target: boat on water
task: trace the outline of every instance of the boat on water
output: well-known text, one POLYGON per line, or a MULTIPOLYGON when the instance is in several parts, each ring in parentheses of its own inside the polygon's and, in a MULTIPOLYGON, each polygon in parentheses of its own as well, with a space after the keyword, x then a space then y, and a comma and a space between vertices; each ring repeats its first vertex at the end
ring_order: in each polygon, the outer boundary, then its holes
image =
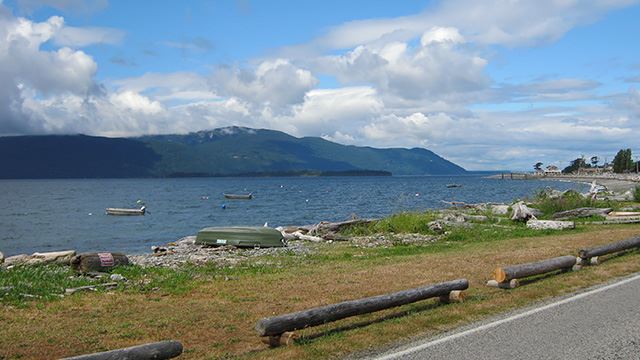
POLYGON ((449 188, 455 188, 462 187, 462 185, 460 184, 450 183, 452 184, 447 184, 446 187, 449 188))
POLYGON ((145 215, 146 211, 146 207, 142 205, 142 207, 138 209, 120 208, 106 208, 106 214, 109 215, 126 216, 130 216, 145 215))
POLYGON ((252 193, 246 194, 233 194, 223 193, 223 195, 226 199, 243 200, 249 200, 253 198, 253 197, 252 193))
POLYGON ((282 247, 286 246, 282 233, 275 229, 267 227, 208 227, 199 231, 196 237, 196 244, 211 246, 218 246, 231 245, 239 247, 258 247, 262 248, 271 247, 282 247))

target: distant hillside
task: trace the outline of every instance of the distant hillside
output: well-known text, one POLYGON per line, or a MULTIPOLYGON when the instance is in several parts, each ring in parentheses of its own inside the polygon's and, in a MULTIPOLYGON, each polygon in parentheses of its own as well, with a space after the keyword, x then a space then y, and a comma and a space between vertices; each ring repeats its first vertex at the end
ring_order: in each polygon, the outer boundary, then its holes
POLYGON ((202 131, 185 135, 163 135, 134 138, 109 138, 78 135, 56 136, 24 136, 0 138, 0 178, 67 178, 213 176, 300 174, 368 174, 364 171, 390 172, 395 175, 422 175, 465 174, 464 169, 425 149, 382 149, 341 145, 319 138, 311 137, 297 138, 278 131, 253 129, 238 127, 229 127, 208 131, 202 131))

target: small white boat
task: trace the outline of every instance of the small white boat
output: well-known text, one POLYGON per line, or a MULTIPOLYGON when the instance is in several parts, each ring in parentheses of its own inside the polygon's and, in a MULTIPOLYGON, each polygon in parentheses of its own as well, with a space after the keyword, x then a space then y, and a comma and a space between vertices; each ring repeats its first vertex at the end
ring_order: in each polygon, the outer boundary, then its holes
POLYGON ((106 213, 107 215, 128 216, 132 216, 145 215, 146 211, 146 208, 147 207, 143 206, 139 209, 115 208, 106 208, 106 213))

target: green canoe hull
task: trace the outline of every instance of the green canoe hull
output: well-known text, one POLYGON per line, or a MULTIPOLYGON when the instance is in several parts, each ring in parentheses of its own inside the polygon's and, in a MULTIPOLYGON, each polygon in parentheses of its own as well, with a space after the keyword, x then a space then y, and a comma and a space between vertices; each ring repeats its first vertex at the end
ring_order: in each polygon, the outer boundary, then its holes
POLYGON ((218 246, 231 245, 239 247, 285 247, 282 234, 276 229, 264 227, 208 227, 199 231, 196 238, 196 244, 212 246, 218 246))

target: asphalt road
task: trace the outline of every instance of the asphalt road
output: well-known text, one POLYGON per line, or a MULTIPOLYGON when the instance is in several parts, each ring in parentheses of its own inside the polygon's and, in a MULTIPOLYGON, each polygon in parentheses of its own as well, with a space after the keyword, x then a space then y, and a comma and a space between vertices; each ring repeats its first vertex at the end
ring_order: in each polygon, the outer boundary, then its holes
POLYGON ((640 274, 614 283, 590 289, 584 292, 536 307, 523 310, 488 322, 480 323, 440 337, 410 344, 377 356, 378 360, 404 359, 491 359, 640 359, 640 274))

